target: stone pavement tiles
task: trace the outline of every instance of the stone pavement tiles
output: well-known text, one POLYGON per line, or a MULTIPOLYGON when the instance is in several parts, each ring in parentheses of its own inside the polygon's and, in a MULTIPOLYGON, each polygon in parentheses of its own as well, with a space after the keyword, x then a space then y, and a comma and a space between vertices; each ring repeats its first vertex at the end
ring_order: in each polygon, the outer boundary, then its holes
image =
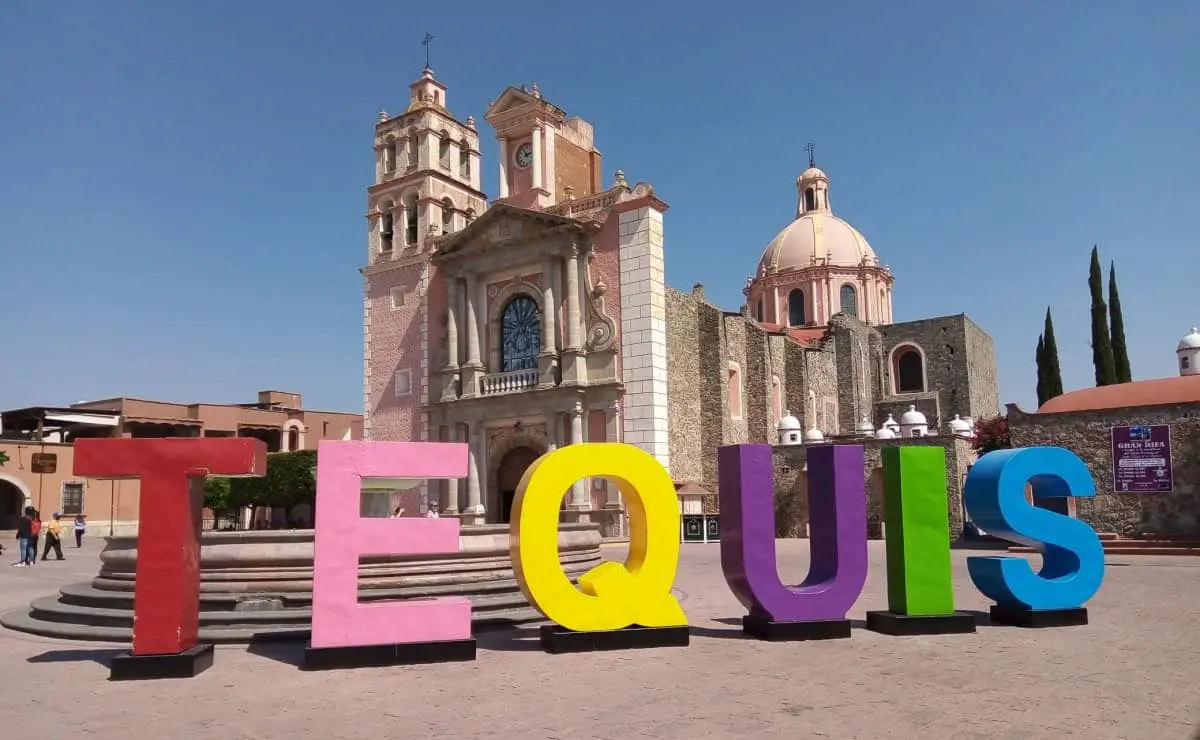
MULTIPOLYGON (((105 662, 123 646, 57 641, 0 630, 0 728, 20 727, 30 717, 61 717, 74 734, 99 739, 147 736, 237 739, 398 737, 603 739, 656 738, 1062 738, 1066 737, 1188 740, 1200 723, 1200 558, 1111 557, 1104 588, 1090 604, 1090 626, 1041 630, 982 626, 976 635, 890 637, 861 630, 864 612, 887 606, 882 542, 872 542, 870 580, 851 614, 858 628, 851 639, 811 643, 762 643, 740 637, 741 608, 723 583, 717 545, 684 545, 677 588, 694 627, 690 648, 548 656, 538 649, 534 629, 483 632, 476 663, 304 673, 296 668, 304 646, 218 647, 215 666, 193 680, 110 683, 105 662)), ((0 567, 0 609, 12 608, 96 573, 98 541, 83 551, 68 550, 68 561, 27 568, 0 567)), ((966 551, 953 552, 958 608, 986 611, 987 603, 966 577, 966 551)), ((796 583, 807 569, 807 541, 780 541, 782 575, 796 583)), ((609 547, 607 557, 623 557, 622 548, 609 547)))

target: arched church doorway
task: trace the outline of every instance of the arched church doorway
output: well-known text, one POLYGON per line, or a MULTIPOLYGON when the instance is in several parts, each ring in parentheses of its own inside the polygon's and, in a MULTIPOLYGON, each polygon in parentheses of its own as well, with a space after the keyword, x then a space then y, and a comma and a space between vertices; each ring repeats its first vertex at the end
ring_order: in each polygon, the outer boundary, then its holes
POLYGON ((17 530, 22 511, 26 504, 26 496, 24 491, 10 480, 0 477, 0 531, 17 530))
POLYGON ((507 452, 501 459, 497 474, 497 485, 499 494, 500 514, 499 522, 510 523, 515 495, 522 477, 531 464, 537 460, 540 455, 534 448, 527 446, 518 446, 507 452))

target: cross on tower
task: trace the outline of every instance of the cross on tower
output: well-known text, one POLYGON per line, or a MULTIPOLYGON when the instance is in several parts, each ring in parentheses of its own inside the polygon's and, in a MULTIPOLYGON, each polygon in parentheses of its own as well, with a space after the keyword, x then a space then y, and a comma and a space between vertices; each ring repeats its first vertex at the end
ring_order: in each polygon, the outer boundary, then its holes
POLYGON ((427 32, 423 41, 422 44, 425 48, 425 69, 430 69, 430 46, 432 41, 435 37, 427 32))
POLYGON ((809 157, 809 167, 815 167, 814 151, 815 153, 815 144, 811 142, 804 147, 808 153, 809 157))

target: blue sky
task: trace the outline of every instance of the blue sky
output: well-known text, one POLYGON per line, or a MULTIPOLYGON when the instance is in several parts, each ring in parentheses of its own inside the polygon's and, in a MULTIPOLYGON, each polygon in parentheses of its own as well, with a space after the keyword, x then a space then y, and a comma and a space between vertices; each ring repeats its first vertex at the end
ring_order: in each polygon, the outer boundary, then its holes
MULTIPOLYGON (((794 179, 806 163, 805 142, 815 141, 818 164, 830 172, 833 209, 861 230, 896 274, 896 320, 966 312, 995 337, 1003 400, 1033 405, 1033 351, 1047 303, 1053 307, 1066 388, 1092 385, 1086 279, 1090 246, 1117 263, 1134 374, 1138 379, 1174 374, 1174 344, 1200 317, 1196 286, 1200 190, 1198 5, 1190 0, 990 3, 921 2, 581 4, 527 11, 471 0, 423 7, 393 2, 9 0, 0 6, 0 284, 4 298, 0 407, 62 403, 118 395, 221 402, 249 401, 261 387, 299 391, 312 408, 361 410, 361 265, 365 257, 365 193, 372 176, 372 128, 379 109, 399 110, 423 62, 422 35, 434 32, 433 64, 455 115, 478 117, 506 85, 537 82, 547 99, 595 124, 607 185, 618 167, 633 181, 648 180, 672 207, 666 217, 667 281, 682 290, 703 281, 712 299, 734 311, 763 247, 795 214, 794 179)), ((496 194, 495 141, 489 129, 484 134, 485 191, 496 194)))

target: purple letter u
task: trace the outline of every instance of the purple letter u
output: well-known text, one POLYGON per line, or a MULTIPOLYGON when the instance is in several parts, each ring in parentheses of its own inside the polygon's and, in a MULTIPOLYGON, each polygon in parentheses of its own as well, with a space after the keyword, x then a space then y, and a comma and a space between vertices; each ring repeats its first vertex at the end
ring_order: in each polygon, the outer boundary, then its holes
POLYGON ((824 445, 807 450, 811 561, 808 574, 801 586, 786 587, 778 576, 775 542, 774 488, 771 446, 760 444, 722 446, 718 452, 720 510, 722 521, 721 557, 723 573, 733 593, 751 613, 776 622, 842 620, 862 592, 867 574, 866 496, 863 446, 854 445, 824 445))

